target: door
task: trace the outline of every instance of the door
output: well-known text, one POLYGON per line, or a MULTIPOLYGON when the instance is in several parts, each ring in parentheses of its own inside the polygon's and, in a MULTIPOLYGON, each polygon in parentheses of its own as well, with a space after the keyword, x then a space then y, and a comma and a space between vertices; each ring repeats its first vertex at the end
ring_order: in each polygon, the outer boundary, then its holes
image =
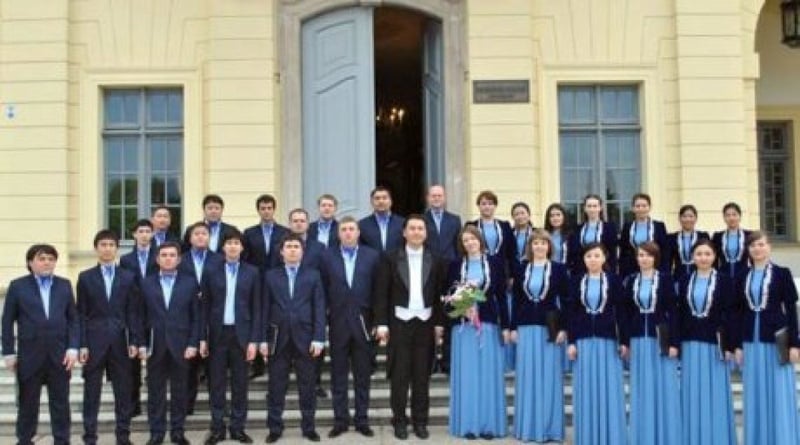
POLYGON ((790 165, 792 165, 789 124, 785 122, 762 122, 757 122, 758 144, 759 188, 761 215, 761 227, 770 234, 771 238, 775 240, 789 240, 792 236, 791 229, 792 225, 791 212, 794 201, 791 186, 793 182, 790 165))
POLYGON ((443 87, 442 26, 440 22, 429 19, 426 23, 423 42, 423 78, 422 82, 423 90, 424 146, 425 172, 426 188, 432 184, 444 184, 444 167, 445 163, 444 154, 443 121, 443 87))
POLYGON ((303 204, 306 209, 316 209, 316 199, 323 193, 333 193, 339 201, 339 215, 361 216, 370 212, 369 194, 375 183, 375 139, 373 45, 373 8, 360 7, 337 10, 303 22, 302 29, 303 204))

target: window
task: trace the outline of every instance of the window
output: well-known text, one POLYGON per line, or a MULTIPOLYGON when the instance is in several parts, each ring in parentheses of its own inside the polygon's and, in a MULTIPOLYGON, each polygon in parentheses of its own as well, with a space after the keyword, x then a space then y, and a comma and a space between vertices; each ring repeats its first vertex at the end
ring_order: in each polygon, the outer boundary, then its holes
POLYGON ((605 213, 607 219, 621 225, 624 221, 632 219, 630 211, 630 199, 641 187, 640 125, 638 87, 631 85, 619 86, 560 86, 558 92, 561 199, 574 221, 580 221, 582 217, 581 204, 584 196, 591 192, 604 197, 605 213))
POLYGON ((791 152, 788 123, 782 122, 757 122, 758 144, 759 188, 761 214, 761 227, 770 234, 773 239, 788 240, 790 236, 791 184, 791 152))
POLYGON ((116 231, 124 239, 131 238, 130 231, 137 219, 149 217, 154 206, 164 205, 169 208, 172 216, 170 231, 179 236, 182 222, 183 180, 183 98, 181 89, 109 89, 104 91, 104 118, 103 127, 104 203, 106 227, 116 231))

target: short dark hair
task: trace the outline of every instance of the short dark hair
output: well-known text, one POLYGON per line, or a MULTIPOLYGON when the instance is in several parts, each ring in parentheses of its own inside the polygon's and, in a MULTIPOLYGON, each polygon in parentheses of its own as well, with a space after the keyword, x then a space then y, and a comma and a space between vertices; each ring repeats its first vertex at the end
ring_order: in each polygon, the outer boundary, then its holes
POLYGON ((654 258, 654 268, 657 269, 660 262, 661 254, 661 250, 658 244, 652 241, 648 241, 638 246, 637 251, 642 250, 650 256, 654 258))
POLYGON ((165 205, 161 204, 152 208, 151 215, 151 216, 155 215, 156 212, 160 210, 166 210, 170 215, 171 217, 171 212, 169 207, 165 205))
POLYGON ((157 254, 160 254, 161 251, 167 249, 171 249, 169 248, 175 249, 179 256, 182 252, 181 246, 178 242, 172 241, 166 241, 157 247, 157 254))
POLYGON ((704 238, 702 239, 698 239, 692 248, 690 253, 694 254, 697 249, 702 246, 709 247, 713 252, 716 258, 718 256, 717 247, 711 239, 704 238))
POLYGON ((293 233, 289 232, 282 239, 280 243, 280 248, 281 250, 285 247, 286 243, 296 241, 301 245, 301 249, 305 250, 305 244, 303 239, 300 234, 293 233))
POLYGON ((424 223, 425 225, 425 219, 423 215, 418 213, 414 213, 407 216, 403 224, 403 230, 407 227, 409 222, 413 220, 418 220, 424 223))
POLYGON ((261 194, 263 195, 259 195, 256 199, 256 210, 262 203, 267 204, 272 204, 274 209, 275 208, 277 207, 277 203, 275 197, 269 194, 261 194))
POLYGON ((329 200, 333 202, 336 207, 338 205, 338 201, 336 197, 334 195, 325 193, 319 196, 317 200, 317 204, 320 205, 323 200, 329 200))
POLYGON ((294 208, 289 212, 288 216, 290 221, 292 216, 297 213, 301 213, 305 215, 307 220, 309 218, 309 214, 308 211, 302 208, 294 208))
POLYGON ((514 203, 511 208, 511 212, 513 215, 513 212, 517 209, 515 208, 521 207, 525 209, 529 216, 531 212, 529 205, 524 202, 520 201, 514 203))
POLYGON ((388 197, 392 198, 392 194, 389 188, 385 186, 376 186, 370 193, 370 198, 373 198, 376 193, 381 192, 385 192, 390 196, 388 197))
POLYGON ((204 197, 202 201, 202 207, 205 208, 207 204, 213 203, 218 204, 222 207, 224 207, 224 202, 221 196, 220 196, 216 194, 209 194, 205 196, 204 197))
POLYGON ((116 246, 119 246, 119 242, 120 238, 118 234, 114 231, 109 229, 103 229, 98 231, 95 236, 93 241, 93 245, 96 249, 101 240, 109 240, 113 241, 116 246))
POLYGON ((210 233, 210 228, 208 224, 206 222, 202 221, 198 221, 188 226, 186 230, 187 239, 186 241, 188 242, 192 235, 194 231, 198 229, 199 228, 203 228, 210 233))
POLYGON ((476 198, 475 204, 480 206, 480 202, 485 199, 493 203, 495 206, 498 205, 498 197, 493 191, 486 190, 479 192, 476 198))
POLYGON ((225 231, 226 232, 222 235, 221 244, 224 246, 227 241, 236 239, 240 241, 240 243, 244 243, 244 238, 242 233, 238 228, 232 227, 225 231))
POLYGON ((582 257, 586 255, 589 251, 596 249, 600 249, 607 258, 608 256, 608 251, 605 245, 601 242, 591 242, 583 247, 582 252, 582 257))
POLYGON ((40 254, 51 255, 57 260, 58 258, 58 254, 57 250, 53 245, 49 244, 42 243, 30 246, 26 253, 26 266, 30 272, 31 269, 27 264, 40 254))
POLYGON ((637 200, 641 199, 647 202, 647 203, 650 207, 652 204, 650 195, 640 192, 635 194, 634 194, 632 198, 631 199, 631 205, 633 206, 637 200))
POLYGON ((680 207, 679 212, 679 216, 682 216, 685 212, 690 211, 696 216, 699 215, 695 206, 691 204, 685 204, 680 207))
POLYGON ((152 222, 148 219, 139 219, 134 225, 131 230, 132 233, 137 231, 140 227, 147 227, 151 229, 152 231, 153 227, 153 226, 152 222))
POLYGON ((742 213, 741 207, 736 203, 734 202, 727 202, 723 207, 722 211, 723 215, 726 212, 731 209, 735 210, 740 216, 742 213))

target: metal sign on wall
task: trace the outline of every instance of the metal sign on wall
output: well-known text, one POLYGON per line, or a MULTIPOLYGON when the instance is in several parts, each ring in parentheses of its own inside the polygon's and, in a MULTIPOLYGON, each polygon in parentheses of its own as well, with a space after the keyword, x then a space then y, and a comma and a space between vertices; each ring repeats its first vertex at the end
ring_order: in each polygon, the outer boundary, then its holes
POLYGON ((525 79, 519 80, 473 80, 473 103, 479 104, 482 103, 526 103, 530 101, 529 86, 529 80, 525 79))

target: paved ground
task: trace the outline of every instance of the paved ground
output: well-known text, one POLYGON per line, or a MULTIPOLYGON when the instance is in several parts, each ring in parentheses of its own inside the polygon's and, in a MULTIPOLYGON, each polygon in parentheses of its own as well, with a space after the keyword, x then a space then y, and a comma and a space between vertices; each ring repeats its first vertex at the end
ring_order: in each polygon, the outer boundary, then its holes
MULTIPOLYGON (((518 442, 509 438, 501 440, 485 441, 478 440, 470 441, 454 438, 447 435, 446 426, 436 426, 429 428, 431 436, 428 440, 420 440, 411 434, 409 440, 399 441, 393 437, 393 429, 389 426, 375 427, 376 437, 369 439, 364 437, 352 430, 335 439, 327 439, 328 428, 319 429, 318 433, 322 436, 322 443, 343 444, 420 444, 431 445, 465 443, 513 444, 518 442)), ((299 429, 289 429, 285 431, 283 437, 276 443, 281 444, 309 444, 313 443, 302 438, 299 429)), ((186 436, 193 445, 202 445, 207 432, 191 431, 186 436)), ((267 434, 265 429, 249 430, 248 432, 254 440, 254 444, 263 444, 267 434)), ((131 437, 132 442, 137 445, 144 445, 149 436, 145 433, 134 433, 131 437)), ((103 445, 114 445, 114 439, 112 434, 100 435, 99 443, 103 445)), ((49 445, 53 443, 51 436, 43 436, 34 442, 38 445, 49 445)), ((0 436, 0 444, 14 444, 14 438, 6 436, 0 436)), ((82 444, 80 435, 73 435, 72 445, 82 444)), ((222 444, 234 444, 238 442, 226 441, 222 444)))

